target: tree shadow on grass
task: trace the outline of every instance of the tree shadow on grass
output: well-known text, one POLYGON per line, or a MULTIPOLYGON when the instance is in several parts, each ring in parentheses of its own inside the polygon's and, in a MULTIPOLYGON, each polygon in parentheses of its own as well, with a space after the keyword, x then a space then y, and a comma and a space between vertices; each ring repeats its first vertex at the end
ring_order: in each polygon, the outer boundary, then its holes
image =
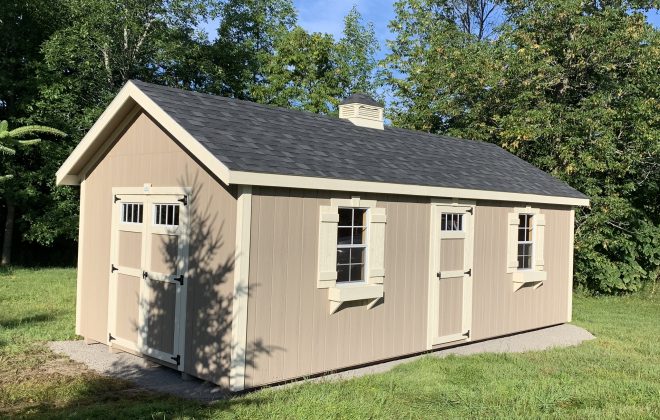
POLYGON ((52 321, 56 319, 58 314, 56 313, 40 313, 27 316, 9 319, 0 321, 0 328, 12 329, 14 328, 27 326, 40 323, 52 321))

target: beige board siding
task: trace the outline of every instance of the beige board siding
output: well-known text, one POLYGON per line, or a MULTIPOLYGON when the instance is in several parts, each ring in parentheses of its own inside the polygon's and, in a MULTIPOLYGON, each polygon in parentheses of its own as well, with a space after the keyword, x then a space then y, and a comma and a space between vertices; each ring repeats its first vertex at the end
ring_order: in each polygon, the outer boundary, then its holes
POLYGON ((179 243, 178 235, 152 234, 152 239, 149 271, 169 275, 175 275, 177 271, 176 263, 179 259, 177 254, 179 243))
POLYGON ((440 337, 462 333, 463 301, 463 285, 465 281, 463 277, 439 278, 438 296, 439 302, 438 308, 439 312, 437 337, 440 337))
POLYGON ((464 261, 465 239, 442 239, 440 249, 440 267, 441 271, 446 271, 463 270, 464 266, 464 261))
POLYGON ((253 192, 248 309, 246 388, 424 350, 426 345, 426 303, 430 207, 427 199, 406 197, 268 188, 255 188, 253 192), (330 198, 348 198, 359 195, 361 199, 378 200, 378 207, 386 207, 387 217, 386 232, 384 302, 371 309, 367 309, 368 302, 347 303, 335 314, 329 314, 328 290, 316 288, 319 206, 330 205, 330 198))
POLYGON ((553 206, 532 206, 540 208, 546 219, 544 248, 547 279, 540 288, 526 287, 514 292, 512 285, 512 274, 506 274, 507 216, 516 207, 521 207, 520 203, 478 202, 475 214, 475 242, 473 270, 472 341, 565 322, 568 302, 566 292, 569 279, 567 256, 570 238, 570 208, 553 206))
POLYGON ((135 344, 138 340, 138 324, 140 305, 140 288, 141 278, 119 273, 117 280, 118 286, 122 291, 117 300, 117 329, 114 333, 116 336, 135 344))
POLYGON ((142 113, 120 135, 118 140, 107 153, 87 174, 85 199, 82 205, 86 219, 84 233, 81 244, 83 248, 81 314, 81 335, 103 342, 107 341, 107 324, 108 285, 110 269, 111 187, 140 187, 149 182, 155 187, 191 187, 193 191, 190 201, 192 230, 190 243, 185 360, 185 371, 195 376, 221 384, 227 385, 229 366, 229 346, 231 335, 231 295, 233 291, 233 265, 236 211, 235 188, 227 188, 221 184, 180 147, 166 132, 146 114, 142 113))
POLYGON ((176 284, 169 282, 150 280, 148 283, 146 302, 148 308, 147 317, 147 331, 146 344, 151 348, 170 354, 174 352, 174 335, 176 300, 176 284))
POLYGON ((142 232, 121 231, 120 229, 118 236, 118 260, 116 264, 117 265, 129 268, 134 268, 139 269, 141 266, 142 242, 142 232))

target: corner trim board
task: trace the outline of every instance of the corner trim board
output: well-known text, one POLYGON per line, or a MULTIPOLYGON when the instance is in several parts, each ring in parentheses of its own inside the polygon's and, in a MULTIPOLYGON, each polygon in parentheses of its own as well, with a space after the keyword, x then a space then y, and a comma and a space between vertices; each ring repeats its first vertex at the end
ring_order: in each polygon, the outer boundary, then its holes
POLYGON ((574 230, 575 224, 575 210, 571 209, 569 218, 570 220, 569 230, 569 234, 568 277, 567 281, 568 285, 567 308, 567 322, 572 322, 572 304, 573 280, 574 258, 574 246, 575 234, 574 230))
POLYGON ((78 335, 83 335, 82 330, 82 291, 84 282, 83 279, 84 250, 85 226, 85 211, 84 211, 86 203, 86 183, 84 177, 81 182, 80 195, 79 229, 77 274, 76 287, 76 314, 75 333, 78 335))
POLYGON ((232 339, 230 373, 229 379, 230 385, 230 390, 235 392, 245 389, 245 378, 247 343, 247 329, 248 315, 247 310, 249 285, 248 280, 249 272, 250 250, 252 191, 252 186, 240 186, 238 194, 236 229, 236 236, 233 301, 232 314, 232 339))

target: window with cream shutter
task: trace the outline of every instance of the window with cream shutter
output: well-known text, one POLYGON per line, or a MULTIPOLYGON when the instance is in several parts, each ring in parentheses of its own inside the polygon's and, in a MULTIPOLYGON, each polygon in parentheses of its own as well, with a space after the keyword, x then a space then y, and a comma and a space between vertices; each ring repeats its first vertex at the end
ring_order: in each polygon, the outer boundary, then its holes
POLYGON ((547 273, 544 268, 544 245, 545 215, 540 213, 540 209, 528 207, 522 208, 514 208, 513 212, 508 214, 507 223, 508 234, 507 239, 507 273, 512 273, 513 289, 515 291, 525 286, 540 287, 547 278, 547 273))
POLYGON ((371 309, 383 296, 383 286, 385 275, 384 260, 386 213, 384 208, 377 207, 377 202, 373 200, 361 200, 358 196, 350 199, 331 199, 331 206, 320 206, 319 219, 319 247, 317 288, 328 289, 328 296, 331 314, 336 312, 345 301, 364 301, 371 309))

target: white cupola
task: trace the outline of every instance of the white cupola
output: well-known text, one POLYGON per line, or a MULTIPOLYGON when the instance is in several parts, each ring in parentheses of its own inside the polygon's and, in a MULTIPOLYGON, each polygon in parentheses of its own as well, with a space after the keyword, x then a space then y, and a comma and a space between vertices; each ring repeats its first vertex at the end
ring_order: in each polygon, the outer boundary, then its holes
POLYGON ((384 129, 384 109, 383 105, 375 100, 370 96, 366 94, 357 93, 350 96, 341 102, 339 106, 339 118, 348 120, 358 126, 379 129, 384 129))

